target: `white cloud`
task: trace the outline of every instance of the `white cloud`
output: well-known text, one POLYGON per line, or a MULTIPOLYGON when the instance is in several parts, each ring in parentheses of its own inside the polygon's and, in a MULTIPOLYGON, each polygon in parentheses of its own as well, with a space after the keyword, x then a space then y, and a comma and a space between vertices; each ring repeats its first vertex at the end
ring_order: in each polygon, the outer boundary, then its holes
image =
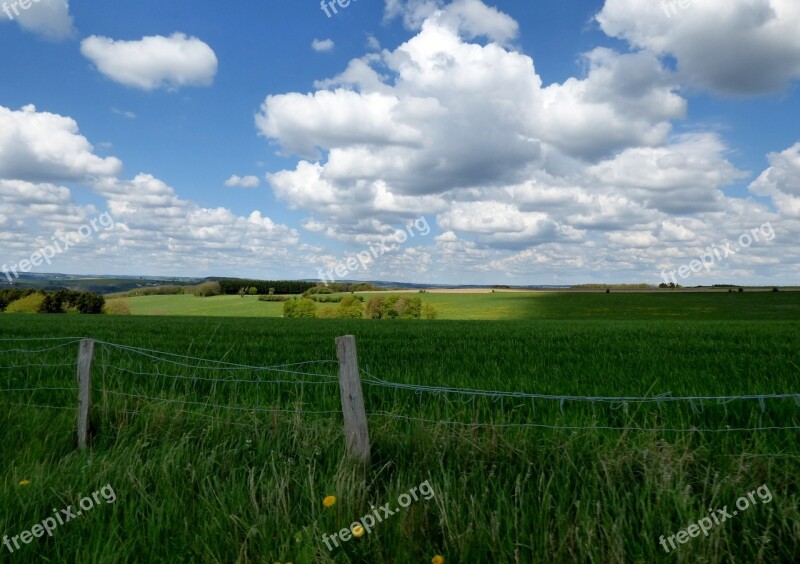
POLYGON ((771 153, 768 157, 771 166, 767 169, 750 185, 750 189, 753 193, 771 198, 781 214, 789 217, 800 218, 800 141, 793 146, 780 153, 771 153))
POLYGON ((91 61, 103 75, 121 84, 145 90, 154 90, 160 88, 177 89, 184 86, 207 86, 212 84, 217 71, 218 63, 215 53, 207 44, 194 37, 188 37, 182 33, 174 33, 170 37, 150 36, 137 41, 116 41, 107 37, 91 36, 81 42, 81 53, 91 61))
MULTIPOLYGON (((468 15, 461 22, 439 3, 412 2, 387 2, 387 17, 402 17, 419 32, 397 48, 351 60, 341 75, 316 81, 316 92, 269 95, 256 118, 259 131, 284 153, 301 157, 295 167, 266 176, 274 194, 292 209, 307 211, 304 228, 331 238, 354 242, 380 238, 391 226, 417 214, 433 215, 442 234, 424 246, 434 261, 430 273, 453 281, 453 271, 472 280, 495 280, 499 273, 542 281, 587 281, 595 278, 659 282, 659 269, 695 257, 700 247, 734 236, 777 216, 764 205, 727 195, 724 190, 748 176, 728 160, 730 150, 720 135, 685 127, 676 135, 672 123, 687 116, 687 100, 680 95, 681 81, 653 51, 621 54, 603 47, 584 54, 585 74, 545 86, 530 57, 506 45, 517 27, 484 22, 484 28, 468 28, 477 17, 468 15), (485 44, 471 40, 482 32, 493 41, 485 44)), ((475 8, 475 2, 456 2, 462 11, 475 8)), ((763 252, 800 255, 784 247, 763 252)))
POLYGON ((634 0, 607 0, 597 19, 605 34, 626 40, 634 47, 648 50, 660 56, 670 56, 676 58, 680 75, 690 83, 714 92, 733 95, 757 95, 785 89, 790 82, 800 78, 800 4, 795 0, 706 0, 691 2, 665 2, 634 0))
POLYGON ((328 39, 321 40, 315 38, 312 42, 312 50, 319 52, 324 52, 331 51, 335 46, 334 40, 328 39))
POLYGON ((20 6, 20 2, 3 2, 2 8, 4 15, 0 16, 0 22, 7 18, 17 23, 22 29, 29 31, 49 40, 57 41, 72 38, 75 34, 75 30, 72 17, 69 12, 69 0, 30 0, 27 9, 20 6))
POLYGON ((225 186, 230 187, 255 188, 260 185, 260 179, 256 176, 247 176, 241 177, 237 175, 233 175, 225 181, 225 186))
POLYGON ((81 181, 97 177, 115 176, 121 172, 122 163, 114 157, 102 158, 95 155, 91 144, 79 132, 77 123, 70 118, 46 112, 38 112, 34 105, 28 105, 17 111, 0 106, 0 179, 19 180, 31 182, 58 182, 81 181))

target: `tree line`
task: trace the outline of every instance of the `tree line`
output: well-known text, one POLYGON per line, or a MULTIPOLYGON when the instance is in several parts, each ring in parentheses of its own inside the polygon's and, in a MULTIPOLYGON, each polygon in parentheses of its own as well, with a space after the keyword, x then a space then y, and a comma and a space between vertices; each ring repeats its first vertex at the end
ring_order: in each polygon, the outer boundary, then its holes
POLYGON ((0 293, 0 312, 41 313, 65 313, 72 312, 84 314, 99 314, 104 313, 105 299, 102 295, 91 292, 82 292, 67 290, 61 290, 53 292, 41 291, 30 289, 26 290, 14 289, 2 289, 0 293))

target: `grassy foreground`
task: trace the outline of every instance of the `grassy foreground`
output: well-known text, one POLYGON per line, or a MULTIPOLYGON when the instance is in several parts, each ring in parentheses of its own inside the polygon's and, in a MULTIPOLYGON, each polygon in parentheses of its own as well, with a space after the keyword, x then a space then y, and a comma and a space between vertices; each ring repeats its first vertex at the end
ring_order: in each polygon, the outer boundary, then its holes
MULTIPOLYGON (((800 391, 800 323, 793 321, 623 321, 385 322, 313 320, 42 316, 0 316, 0 338, 82 336, 185 355, 258 366, 335 359, 334 338, 345 333, 357 335, 372 448, 372 464, 363 475, 345 460, 334 364, 303 365, 296 374, 243 370, 213 370, 220 365, 98 346, 94 374, 94 443, 86 454, 74 451, 74 391, 3 392, 0 401, 0 492, 0 535, 16 535, 108 483, 116 489, 117 502, 98 506, 12 554, 0 546, 3 561, 104 562, 426 562, 439 553, 449 562, 653 562, 792 561, 800 551, 799 431, 715 432, 696 433, 515 427, 530 423, 561 427, 744 428, 800 425, 800 408, 794 400, 644 404, 607 404, 421 393, 378 386, 373 378, 399 383, 549 394, 628 396, 765 394, 800 391), (398 496, 427 480, 435 493, 377 524, 372 532, 329 553, 322 539, 384 504, 396 507, 398 496), (657 541, 722 508, 766 483, 773 501, 757 504, 667 554, 657 541), (68 410, 25 407, 18 404, 68 406, 68 410), (327 494, 338 498, 330 509, 321 504, 327 494), (253 411, 269 408, 322 414, 253 411), (416 422, 405 417, 462 423, 416 422)), ((0 353, 0 389, 74 387, 74 366, 26 366, 75 362, 75 343, 45 353, 0 353)), ((59 343, 0 343, 3 350, 49 348, 59 343)))

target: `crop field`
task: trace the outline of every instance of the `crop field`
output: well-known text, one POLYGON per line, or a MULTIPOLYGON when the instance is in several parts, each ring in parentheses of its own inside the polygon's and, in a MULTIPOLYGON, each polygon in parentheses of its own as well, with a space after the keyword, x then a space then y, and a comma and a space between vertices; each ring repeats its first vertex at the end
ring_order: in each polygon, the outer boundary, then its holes
MULTIPOLYGON (((1 403, 0 534, 14 536, 109 483, 117 499, 100 505, 9 555, 2 561, 163 562, 428 562, 438 553, 448 562, 646 562, 669 558, 677 562, 791 562, 800 552, 800 403, 800 325, 796 298, 787 294, 725 294, 712 322, 701 318, 710 313, 693 309, 696 319, 662 319, 660 300, 599 294, 624 320, 587 319, 480 321, 367 321, 222 318, 0 315, 0 339, 64 338, 45 341, 0 341, 1 403), (346 334, 356 335, 372 452, 370 465, 364 469, 345 457, 334 338, 346 334), (72 336, 97 339, 93 372, 93 442, 85 453, 75 450, 76 344, 72 336), (658 542, 726 505, 766 484, 773 499, 762 501, 666 554, 658 542), (426 481, 434 493, 378 523, 366 534, 328 550, 323 540, 400 496, 426 481), (670 400, 689 396, 728 396, 725 400, 670 400), (659 321, 636 319, 643 307, 659 321), (326 508, 321 501, 332 494, 337 503, 326 508), (791 394, 783 398, 731 397, 791 394)), ((560 315, 579 317, 597 302, 576 301, 560 315)))
MULTIPOLYGON (((615 319, 664 320, 685 319, 708 320, 800 320, 800 291, 729 293, 725 291, 708 292, 603 293, 539 292, 456 293, 451 294, 437 293, 416 294, 436 308, 440 320, 576 319, 615 319)), ((153 295, 127 299, 132 315, 255 317, 281 317, 283 304, 275 302, 259 302, 255 296, 220 296, 201 298, 190 295, 153 295)), ((362 293, 367 300, 376 294, 362 293)))

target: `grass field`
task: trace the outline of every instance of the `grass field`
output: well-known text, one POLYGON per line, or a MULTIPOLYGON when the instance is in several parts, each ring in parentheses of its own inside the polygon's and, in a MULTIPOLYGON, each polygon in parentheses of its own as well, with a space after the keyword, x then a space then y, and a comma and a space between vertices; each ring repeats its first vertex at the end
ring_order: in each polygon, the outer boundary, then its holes
MULTIPOLYGON (((434 305, 441 320, 580 319, 637 319, 669 320, 673 319, 738 320, 800 320, 800 292, 748 292, 744 294, 723 292, 626 293, 506 292, 471 294, 442 294, 438 293, 418 294, 424 302, 434 305)), ((259 302, 255 296, 221 296, 202 298, 186 295, 155 295, 127 299, 133 315, 256 317, 281 317, 282 304, 277 302, 259 302)), ((375 294, 364 293, 367 300, 375 294)))
MULTIPOLYGON (((787 294, 722 294, 707 298, 683 297, 669 305, 660 296, 600 295, 585 297, 488 296, 541 319, 494 321, 363 321, 224 318, 0 315, 0 339, 87 336, 104 341, 251 366, 335 360, 334 337, 345 334, 357 336, 373 459, 364 474, 345 460, 335 363, 310 364, 268 372, 98 345, 94 370, 94 442, 87 454, 74 451, 74 390, 3 391, 1 402, 0 534, 15 535, 108 483, 118 496, 57 529, 54 538, 38 539, 11 555, 0 546, 3 561, 164 562, 428 562, 439 553, 449 562, 727 562, 791 562, 800 554, 800 430, 724 431, 733 428, 800 426, 800 406, 795 399, 637 403, 589 402, 425 392, 381 386, 383 382, 542 394, 593 396, 736 395, 800 392, 800 326, 796 297, 787 294), (322 539, 388 502, 427 480, 435 494, 376 525, 372 532, 329 553, 322 539), (773 496, 666 554, 658 541, 723 507, 765 483, 773 496), (338 496, 333 508, 321 505, 326 495, 338 496), (69 406, 67 411, 18 404, 69 406)), ((41 366, 74 363, 76 343, 41 353, 0 353, 3 390, 74 387, 74 366, 41 366)), ((59 342, 0 342, 3 350, 51 348, 59 342)))

